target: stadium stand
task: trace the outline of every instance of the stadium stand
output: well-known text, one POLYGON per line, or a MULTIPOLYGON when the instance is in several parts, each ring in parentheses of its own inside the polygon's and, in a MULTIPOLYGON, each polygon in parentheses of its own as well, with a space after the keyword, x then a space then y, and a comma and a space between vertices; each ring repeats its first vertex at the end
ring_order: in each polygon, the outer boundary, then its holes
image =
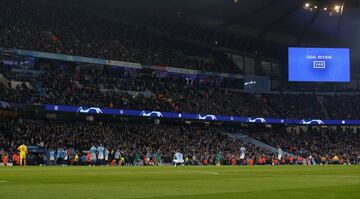
POLYGON ((163 35, 152 33, 145 29, 134 25, 130 25, 117 21, 111 21, 94 16, 83 16, 75 11, 68 10, 64 17, 65 10, 61 11, 50 6, 39 4, 34 4, 24 1, 6 1, 4 7, 5 9, 1 11, 4 16, 4 25, 0 30, 1 35, 0 42, 0 46, 6 48, 15 48, 60 53, 71 55, 75 55, 133 62, 150 65, 170 66, 218 72, 224 72, 241 73, 241 70, 227 58, 225 54, 215 50, 186 43, 169 38, 163 35), (15 14, 19 18, 12 18, 15 14), (36 23, 41 20, 43 23, 36 23), (44 18, 41 16, 51 16, 44 18))
POLYGON ((315 94, 287 94, 282 93, 278 94, 267 94, 263 95, 267 102, 269 106, 274 107, 274 109, 281 117, 286 118, 326 118, 321 109, 321 106, 315 94))
POLYGON ((157 1, 137 0, 0 0, 0 196, 5 199, 80 198, 266 198, 286 199, 293 198, 360 198, 360 55, 360 0, 226 0, 157 1))
MULTIPOLYGON (((268 128, 251 126, 243 130, 247 135, 272 146, 281 148, 293 156, 283 156, 284 160, 278 161, 275 153, 255 145, 236 140, 229 135, 233 130, 220 127, 196 127, 171 125, 115 124, 111 123, 95 124, 86 122, 46 121, 27 120, 21 123, 15 120, 3 120, 1 127, 2 154, 13 153, 20 140, 30 140, 29 144, 41 148, 43 153, 33 153, 30 159, 32 164, 49 164, 49 151, 53 150, 57 155, 59 148, 65 148, 69 157, 65 164, 90 164, 86 159, 86 151, 94 144, 106 143, 105 147, 110 151, 108 163, 111 164, 117 149, 121 149, 123 160, 129 165, 134 165, 135 156, 142 160, 135 163, 154 165, 159 163, 160 159, 147 159, 148 156, 154 157, 161 151, 161 163, 169 163, 173 154, 178 148, 182 149, 187 159, 187 164, 216 164, 216 155, 221 152, 221 164, 337 164, 346 163, 357 164, 359 159, 358 132, 357 128, 314 128, 304 129, 296 127, 286 129, 268 128), (246 161, 239 160, 239 150, 242 146, 246 148, 246 161), (180 145, 172 143, 178 143, 171 139, 183 140, 180 145), (72 162, 76 155, 80 157, 77 163, 72 162)), ((11 102, 27 104, 56 104, 83 105, 116 108, 125 108, 183 112, 268 116, 272 117, 279 116, 286 118, 325 118, 323 107, 330 118, 356 118, 356 107, 343 105, 354 99, 358 95, 345 95, 339 96, 323 95, 324 106, 320 106, 319 95, 311 94, 278 93, 254 95, 224 88, 221 81, 213 81, 191 80, 180 77, 163 77, 137 71, 126 71, 104 66, 91 66, 85 65, 71 66, 66 64, 56 65, 33 69, 36 73, 15 72, 4 66, 1 68, 10 85, 1 85, 2 92, 0 100, 11 102), (18 82, 15 87, 11 82, 18 82)))
MULTIPOLYGON (((295 119, 360 119, 359 108, 354 101, 358 101, 360 94, 341 95, 285 92, 275 92, 259 93, 230 88, 226 84, 227 79, 222 78, 198 77, 189 78, 183 75, 170 75, 151 70, 120 68, 103 65, 43 60, 31 68, 18 67, 9 67, 3 62, 9 57, 20 60, 27 58, 19 56, 1 54, 0 59, 0 75, 5 81, 0 82, 0 101, 28 105, 44 105, 49 104, 163 111, 170 112, 242 116, 259 118, 266 117, 295 119)), ((2 16, 0 28, 0 47, 11 49, 16 48, 21 49, 140 63, 144 65, 165 66, 215 72, 242 74, 242 70, 221 50, 191 43, 169 37, 164 33, 158 33, 142 26, 86 15, 69 10, 60 11, 41 3, 36 5, 28 1, 6 1, 0 10, 2 16)), ((119 148, 126 162, 134 164, 135 155, 140 154, 143 164, 156 164, 146 158, 160 152, 163 162, 170 163, 174 152, 181 148, 187 158, 189 164, 216 164, 216 156, 221 155, 222 164, 231 164, 234 158, 236 164, 250 164, 250 159, 256 164, 289 164, 289 156, 284 157, 284 162, 276 162, 275 154, 263 148, 237 140, 226 133, 234 132, 221 126, 199 127, 178 125, 128 124, 77 122, 38 120, 24 120, 18 118, 1 120, 0 138, 1 154, 14 152, 22 139, 34 146, 40 147, 43 151, 36 156, 38 164, 49 164, 49 150, 66 149, 69 160, 77 155, 83 157, 92 144, 105 144, 112 157, 119 148), (246 162, 239 161, 239 149, 243 146, 247 149, 246 162)), ((244 129, 247 135, 274 147, 278 146, 295 157, 294 165, 300 157, 316 163, 357 163, 360 154, 358 142, 358 130, 354 128, 339 128, 281 129, 252 126, 244 129), (340 159, 333 162, 335 156, 340 159)), ((86 161, 78 164, 89 164, 86 161)), ((108 163, 115 158, 111 157, 108 163)))
POLYGON ((57 163, 63 165, 63 161, 56 161, 61 157, 56 156, 62 150, 66 151, 67 158, 64 164, 71 164, 87 165, 91 163, 84 157, 92 145, 99 146, 103 144, 109 152, 106 164, 111 164, 116 158, 119 165, 119 159, 114 157, 117 150, 121 152, 122 163, 128 165, 153 165, 171 163, 173 154, 179 149, 184 153, 186 164, 205 165, 214 165, 218 162, 223 165, 240 164, 259 164, 341 164, 346 163, 357 164, 359 160, 359 142, 358 137, 359 131, 352 128, 338 129, 327 128, 323 129, 311 128, 307 130, 295 129, 282 130, 260 127, 244 129, 247 134, 270 145, 281 147, 284 151, 289 152, 292 156, 284 156, 281 161, 277 160, 276 153, 249 143, 245 143, 230 136, 233 130, 220 127, 202 127, 170 125, 135 124, 72 122, 33 120, 20 121, 7 119, 1 121, 0 143, 2 147, 1 154, 14 154, 20 142, 26 140, 28 145, 36 147, 30 162, 47 165, 57 163), (49 163, 49 151, 55 151, 55 162, 49 163), (245 147, 246 153, 244 160, 240 159, 240 147, 245 147), (336 155, 339 160, 332 160, 336 155), (74 159, 77 154, 80 160, 74 159))
MULTIPOLYGON (((9 80, 20 80, 29 82, 35 90, 24 100, 20 98, 11 99, 10 97, 4 96, 2 100, 20 103, 25 103, 30 101, 37 104, 62 104, 107 107, 111 104, 112 108, 126 108, 183 112, 191 112, 221 114, 244 115, 270 115, 264 103, 254 97, 250 94, 234 91, 222 89, 221 82, 217 82, 189 81, 183 78, 162 78, 155 75, 151 76, 142 74, 134 74, 131 76, 125 72, 117 72, 106 67, 100 67, 97 69, 91 69, 84 67, 73 67, 69 66, 61 69, 56 67, 47 68, 44 73, 32 78, 26 75, 24 77, 20 74, 15 77, 8 75, 9 80), (135 95, 128 94, 135 91, 135 95)), ((24 95, 29 88, 23 86, 16 89, 25 89, 24 95)), ((10 93, 18 93, 20 92, 8 91, 10 93)))
POLYGON ((164 77, 155 73, 150 74, 137 71, 124 71, 105 66, 87 66, 53 65, 46 68, 36 69, 38 75, 31 75, 24 73, 11 72, 10 68, 2 67, 8 80, 22 82, 12 89, 8 89, 1 85, 4 90, 1 94, 1 100, 15 103, 76 105, 134 109, 143 110, 156 110, 174 112, 187 112, 226 115, 233 115, 261 117, 306 118, 337 119, 359 119, 356 106, 349 103, 360 95, 355 94, 338 96, 295 93, 253 94, 225 88, 222 80, 209 80, 199 79, 191 80, 180 77, 164 77), (324 107, 320 105, 319 96, 323 98, 324 107), (31 88, 24 83, 30 83, 31 88))
POLYGON ((357 128, 348 127, 344 128, 340 127, 334 127, 322 128, 314 127, 306 129, 295 127, 275 129, 269 128, 260 127, 256 128, 250 128, 246 131, 248 135, 256 139, 260 140, 273 146, 281 146, 282 149, 296 156, 308 157, 312 156, 317 164, 326 162, 327 163, 331 162, 333 157, 337 156, 343 159, 341 163, 357 163, 359 158, 359 145, 358 147, 359 131, 357 128))
MULTIPOLYGON (((120 150, 121 156, 129 165, 133 165, 137 162, 141 162, 141 165, 155 164, 155 154, 161 155, 161 163, 171 163, 173 155, 179 148, 183 152, 187 160, 185 164, 194 164, 198 165, 203 164, 216 164, 216 155, 221 154, 221 164, 231 164, 231 159, 236 159, 237 163, 241 164, 238 159, 239 153, 238 149, 242 146, 246 146, 249 159, 268 154, 268 158, 271 158, 270 153, 253 145, 242 143, 241 140, 237 140, 226 134, 224 129, 219 127, 193 127, 187 126, 165 125, 157 126, 145 124, 126 124, 106 123, 94 124, 82 122, 69 122, 39 121, 31 120, 27 121, 3 120, 1 123, 1 132, 0 142, 2 147, 2 152, 12 153, 16 152, 17 145, 23 140, 27 140, 29 145, 40 147, 46 150, 42 153, 33 153, 37 155, 41 154, 42 164, 49 164, 49 151, 53 150, 57 152, 60 149, 65 149, 69 157, 67 164, 71 162, 76 155, 81 156, 85 155, 83 151, 88 151, 92 145, 98 146, 103 143, 109 151, 109 158, 107 164, 111 163, 117 150, 120 150), (134 160, 137 154, 141 156, 141 160, 134 160)), ((77 163, 86 165, 90 162, 77 162, 77 163)))

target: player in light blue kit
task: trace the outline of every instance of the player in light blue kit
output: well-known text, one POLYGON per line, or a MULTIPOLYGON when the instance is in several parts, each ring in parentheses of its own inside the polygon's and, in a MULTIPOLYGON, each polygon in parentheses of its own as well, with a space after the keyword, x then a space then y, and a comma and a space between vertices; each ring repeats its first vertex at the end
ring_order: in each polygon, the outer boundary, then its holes
POLYGON ((241 163, 240 161, 241 165, 245 165, 246 164, 245 161, 245 154, 246 150, 245 147, 242 146, 240 149, 240 159, 241 163))
POLYGON ((91 161, 92 165, 96 165, 97 157, 97 149, 93 144, 92 147, 90 149, 91 157, 91 161))
POLYGON ((52 148, 49 153, 49 165, 55 165, 55 152, 52 148))
POLYGON ((98 164, 100 165, 104 165, 104 157, 105 149, 101 143, 100 145, 97 149, 98 153, 97 159, 98 157, 98 164))
POLYGON ((183 166, 184 161, 183 156, 183 154, 179 152, 181 150, 179 150, 175 153, 173 161, 175 167, 179 164, 183 166))
POLYGON ((281 161, 283 152, 282 151, 281 147, 278 145, 277 149, 278 153, 278 157, 277 157, 280 163, 281 161))

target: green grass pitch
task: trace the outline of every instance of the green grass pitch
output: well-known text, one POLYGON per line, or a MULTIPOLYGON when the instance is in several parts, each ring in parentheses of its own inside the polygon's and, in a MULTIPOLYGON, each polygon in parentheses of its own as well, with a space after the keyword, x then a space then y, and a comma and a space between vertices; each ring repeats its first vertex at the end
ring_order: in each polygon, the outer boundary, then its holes
POLYGON ((29 199, 81 198, 88 199, 98 198, 103 199, 112 198, 168 198, 172 199, 189 198, 257 198, 277 199, 282 198, 360 198, 360 166, 273 166, 233 167, 229 166, 215 167, 171 167, 166 167, 0 167, 0 199, 12 199, 16 198, 29 199))

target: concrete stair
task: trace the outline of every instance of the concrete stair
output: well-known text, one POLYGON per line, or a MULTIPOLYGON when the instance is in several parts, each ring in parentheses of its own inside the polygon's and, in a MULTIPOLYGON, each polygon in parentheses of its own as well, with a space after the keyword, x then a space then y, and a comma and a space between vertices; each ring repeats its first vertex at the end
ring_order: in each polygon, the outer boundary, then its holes
MULTIPOLYGON (((276 154, 278 151, 279 150, 275 147, 262 142, 247 135, 243 132, 241 131, 239 131, 235 133, 228 133, 228 135, 236 139, 240 139, 241 140, 245 143, 248 143, 253 144, 258 147, 263 148, 276 154)), ((294 156, 293 154, 283 151, 283 154, 287 156, 294 156)))

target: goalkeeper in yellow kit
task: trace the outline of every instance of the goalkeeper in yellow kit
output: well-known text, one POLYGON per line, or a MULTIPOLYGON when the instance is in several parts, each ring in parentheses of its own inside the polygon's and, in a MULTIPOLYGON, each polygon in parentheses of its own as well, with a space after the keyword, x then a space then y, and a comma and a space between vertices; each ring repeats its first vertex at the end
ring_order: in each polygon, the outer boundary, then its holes
POLYGON ((17 149, 20 153, 20 166, 22 166, 22 165, 26 166, 26 162, 27 148, 25 144, 20 145, 17 149))

